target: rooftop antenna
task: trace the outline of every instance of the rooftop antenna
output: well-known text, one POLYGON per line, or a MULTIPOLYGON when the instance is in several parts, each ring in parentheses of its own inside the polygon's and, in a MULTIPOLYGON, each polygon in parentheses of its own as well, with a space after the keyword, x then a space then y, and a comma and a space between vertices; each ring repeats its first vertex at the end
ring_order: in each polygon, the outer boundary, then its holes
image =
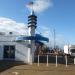
POLYGON ((33 15, 34 14, 34 10, 33 5, 34 7, 34 2, 32 1, 33 2, 29 2, 27 5, 27 6, 30 10, 31 13, 29 14, 33 15))

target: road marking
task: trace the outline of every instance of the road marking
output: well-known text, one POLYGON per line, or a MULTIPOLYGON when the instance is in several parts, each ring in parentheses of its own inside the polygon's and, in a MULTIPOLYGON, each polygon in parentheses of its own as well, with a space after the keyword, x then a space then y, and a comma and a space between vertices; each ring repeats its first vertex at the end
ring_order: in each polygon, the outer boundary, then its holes
POLYGON ((13 74, 18 75, 20 73, 18 72, 12 72, 13 74))

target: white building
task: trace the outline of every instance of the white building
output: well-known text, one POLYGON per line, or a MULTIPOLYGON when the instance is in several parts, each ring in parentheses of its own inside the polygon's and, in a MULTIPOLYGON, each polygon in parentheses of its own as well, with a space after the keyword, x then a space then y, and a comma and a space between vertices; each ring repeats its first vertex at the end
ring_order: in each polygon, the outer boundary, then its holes
POLYGON ((48 38, 43 37, 39 35, 35 35, 35 30, 37 26, 36 27, 37 21, 37 17, 32 10, 32 14, 28 16, 28 25, 29 31, 28 29, 29 33, 29 36, 21 35, 17 35, 17 36, 12 33, 14 32, 10 32, 9 34, 0 33, 0 60, 9 60, 22 61, 26 63, 31 64, 33 61, 34 63, 34 53, 36 48, 35 43, 35 41, 40 41, 40 40, 44 41, 48 41, 48 38))
POLYGON ((16 41, 16 38, 19 37, 11 34, 7 35, 0 35, 0 60, 11 60, 22 61, 26 63, 30 63, 29 59, 30 61, 30 56, 29 58, 30 54, 29 51, 30 53, 30 49, 28 47, 29 43, 28 40, 20 41, 16 41))
MULTIPOLYGON (((33 58, 34 59, 34 55, 32 56, 32 52, 33 52, 33 55, 35 51, 36 46, 34 45, 35 48, 34 49, 34 52, 33 51, 31 51, 31 49, 32 47, 31 47, 32 46, 30 42, 31 40, 27 40, 27 39, 31 39, 31 37, 30 36, 24 36, 24 35, 13 35, 13 34, 8 34, 7 36, 6 34, 0 34, 0 60, 15 60, 15 61, 21 61, 25 63, 31 64, 32 62, 34 62, 33 58), (24 40, 22 38, 24 38, 24 40), (30 38, 27 37, 30 37, 30 38), (27 39, 26 38, 27 38, 27 39), (26 39, 26 40, 25 40, 26 39)), ((47 38, 43 37, 40 36, 42 39, 41 40, 47 41, 47 38), (44 38, 44 39, 43 38, 44 38)), ((32 39, 35 39, 35 38, 32 38, 32 39)), ((37 41, 39 41, 37 40, 37 41)), ((38 35, 39 36, 39 35, 38 35)), ((37 38, 38 39, 38 38, 37 38)), ((40 38, 39 39, 40 39, 40 38)))

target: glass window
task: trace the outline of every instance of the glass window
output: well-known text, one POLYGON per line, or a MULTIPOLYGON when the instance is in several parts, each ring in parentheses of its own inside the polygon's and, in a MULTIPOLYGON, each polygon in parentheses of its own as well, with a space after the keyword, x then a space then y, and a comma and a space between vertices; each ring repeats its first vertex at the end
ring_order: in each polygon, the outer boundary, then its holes
POLYGON ((4 48, 4 58, 15 58, 15 46, 7 45, 5 45, 4 48))
POLYGON ((74 53, 75 53, 75 49, 71 49, 71 52, 74 53))

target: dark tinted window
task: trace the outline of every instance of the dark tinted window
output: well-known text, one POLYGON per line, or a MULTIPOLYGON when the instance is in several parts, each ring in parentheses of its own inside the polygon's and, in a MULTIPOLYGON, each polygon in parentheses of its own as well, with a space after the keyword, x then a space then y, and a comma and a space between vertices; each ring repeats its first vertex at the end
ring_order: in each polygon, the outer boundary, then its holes
POLYGON ((15 58, 15 46, 9 45, 5 45, 4 48, 4 58, 15 58))
POLYGON ((71 52, 74 53, 75 53, 75 49, 71 49, 71 52))

